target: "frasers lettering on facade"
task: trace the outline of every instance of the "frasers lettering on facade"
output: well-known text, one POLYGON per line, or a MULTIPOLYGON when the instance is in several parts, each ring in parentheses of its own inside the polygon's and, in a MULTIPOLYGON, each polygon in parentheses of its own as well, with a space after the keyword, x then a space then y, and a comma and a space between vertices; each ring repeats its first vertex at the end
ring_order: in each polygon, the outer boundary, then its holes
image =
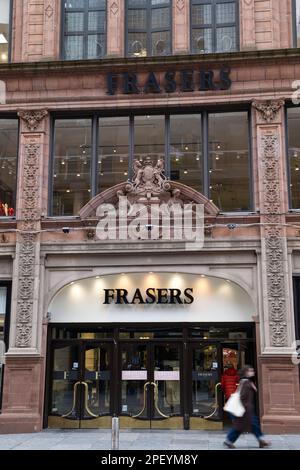
POLYGON ((104 293, 104 300, 103 304, 192 304, 194 301, 193 292, 193 288, 186 288, 183 292, 179 289, 155 288, 149 288, 143 293, 138 287, 131 296, 127 289, 103 289, 104 293))
POLYGON ((164 75, 162 80, 159 80, 157 75, 153 72, 150 72, 142 84, 139 77, 136 73, 126 72, 120 74, 116 73, 110 73, 107 77, 107 94, 113 95, 119 91, 124 94, 157 93, 173 93, 177 91, 186 92, 217 90, 227 90, 231 88, 230 69, 225 68, 216 73, 212 70, 192 70, 188 69, 179 71, 167 71, 164 75))

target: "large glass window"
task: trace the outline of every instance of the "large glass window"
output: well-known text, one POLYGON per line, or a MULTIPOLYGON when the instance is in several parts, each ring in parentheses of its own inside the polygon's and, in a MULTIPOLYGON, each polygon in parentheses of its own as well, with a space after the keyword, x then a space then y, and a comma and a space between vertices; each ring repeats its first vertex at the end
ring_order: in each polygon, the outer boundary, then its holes
POLYGON ((106 50, 106 0, 77 0, 67 1, 63 0, 64 12, 64 58, 70 60, 91 59, 104 57, 106 50))
POLYGON ((288 122, 288 154, 289 160, 290 182, 290 196, 291 208, 296 209, 300 209, 300 135, 299 131, 300 125, 300 107, 294 107, 287 110, 288 122))
POLYGON ((232 52, 238 49, 238 0, 191 0, 191 46, 192 52, 199 54, 217 52, 232 52))
POLYGON ((249 129, 247 112, 237 112, 233 113, 217 113, 209 115, 209 179, 210 199, 218 206, 221 211, 244 211, 249 210, 249 195, 250 191, 249 178, 249 140, 248 135, 249 129))
POLYGON ((55 119, 53 155, 52 216, 68 216, 77 215, 83 206, 98 193, 129 179, 132 173, 132 165, 134 158, 141 161, 150 160, 155 164, 159 159, 164 160, 166 177, 193 188, 212 200, 224 212, 236 212, 251 210, 251 203, 249 143, 249 120, 247 111, 214 113, 204 113, 167 115, 157 114, 113 117, 100 117, 96 115, 90 118, 72 119, 55 119))
POLYGON ((8 62, 9 58, 9 53, 10 31, 10 14, 11 0, 0 0, 0 63, 8 62))
POLYGON ((298 0, 294 0, 293 5, 293 10, 295 35, 295 39, 294 44, 295 42, 295 47, 300 47, 300 1, 298 0))
POLYGON ((160 159, 164 160, 165 156, 165 116, 153 116, 147 115, 145 116, 136 116, 134 120, 134 157, 137 159, 144 160, 147 156, 154 162, 160 159))
POLYGON ((129 144, 129 117, 111 117, 109 118, 100 118, 99 123, 98 170, 98 190, 102 191, 114 185, 124 181, 128 178, 128 166, 129 144))
POLYGON ((68 216, 77 214, 90 198, 91 188, 91 119, 57 119, 55 127, 54 162, 53 181, 53 216, 68 216))
POLYGON ((203 192, 202 182, 203 178, 202 167, 203 162, 202 155, 201 114, 187 114, 185 115, 176 115, 170 116, 170 151, 171 173, 171 179, 182 183, 194 188, 198 191, 203 192))
POLYGON ((127 55, 140 57, 150 55, 154 56, 159 55, 166 55, 171 53, 171 0, 126 0, 126 39, 127 55))
POLYGON ((18 150, 18 119, 0 119, 0 217, 15 216, 16 187, 17 162, 18 150))

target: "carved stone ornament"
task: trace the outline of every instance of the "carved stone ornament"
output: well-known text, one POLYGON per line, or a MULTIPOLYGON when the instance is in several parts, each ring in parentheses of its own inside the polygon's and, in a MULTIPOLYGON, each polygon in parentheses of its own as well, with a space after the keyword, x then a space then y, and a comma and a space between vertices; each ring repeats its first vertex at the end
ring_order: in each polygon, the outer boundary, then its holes
POLYGON ((267 123, 272 123, 277 115, 278 112, 283 105, 284 107, 284 100, 280 99, 280 100, 255 101, 253 101, 252 105, 260 114, 263 120, 267 123))
POLYGON ((119 6, 117 2, 115 1, 113 1, 110 7, 110 10, 113 15, 116 15, 117 14, 119 10, 119 6))
POLYGON ((33 111, 21 110, 18 112, 18 116, 25 122, 26 126, 29 131, 34 132, 38 127, 41 121, 47 116, 48 112, 49 111, 43 110, 33 111))
POLYGON ((264 229, 265 243, 266 272, 268 308, 270 330, 271 346, 276 347, 283 347, 287 345, 287 331, 286 316, 287 306, 285 282, 284 235, 281 223, 281 199, 279 177, 279 142, 277 132, 263 133, 261 138, 262 160, 262 176, 264 200, 262 210, 264 215, 263 221, 266 225, 264 229))
POLYGON ((177 0, 176 2, 176 6, 179 11, 180 11, 184 8, 185 4, 185 0, 177 0))
POLYGON ((17 259, 18 285, 16 311, 16 335, 15 346, 18 348, 26 348, 31 347, 32 331, 32 325, 34 305, 35 287, 35 270, 37 262, 37 247, 39 243, 39 236, 35 231, 39 229, 39 219, 40 215, 39 204, 39 162, 41 150, 41 145, 33 139, 25 143, 24 168, 24 174, 22 196, 24 202, 21 211, 21 221, 19 227, 23 230, 18 236, 17 259))
POLYGON ((136 194, 142 196, 146 196, 149 200, 152 196, 156 196, 164 191, 168 191, 170 188, 170 184, 164 174, 164 164, 163 160, 158 160, 155 167, 151 159, 147 158, 144 162, 139 160, 134 160, 133 165, 133 177, 132 182, 128 182, 126 189, 128 193, 132 192, 136 194))

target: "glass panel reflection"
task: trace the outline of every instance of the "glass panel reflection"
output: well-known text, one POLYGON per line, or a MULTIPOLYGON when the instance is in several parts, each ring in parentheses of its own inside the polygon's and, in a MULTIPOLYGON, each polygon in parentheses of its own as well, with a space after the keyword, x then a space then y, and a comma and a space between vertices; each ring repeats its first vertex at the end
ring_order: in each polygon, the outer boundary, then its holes
POLYGON ((147 350, 146 345, 130 345, 123 349, 121 354, 122 370, 122 374, 121 399, 122 397, 121 410, 122 414, 146 419, 148 414, 147 397, 147 391, 144 387, 147 381, 148 376, 147 369, 147 350))
POLYGON ((148 158, 155 163, 160 159, 164 160, 165 156, 165 116, 154 116, 148 115, 146 116, 136 116, 134 121, 135 127, 134 131, 135 143, 134 153, 136 159, 143 160, 148 158))
POLYGON ((176 180, 201 192, 202 190, 202 146, 201 123, 201 115, 197 114, 193 114, 191 115, 174 115, 170 116, 170 148, 171 170, 171 179, 176 180))
POLYGON ((91 188, 90 174, 91 168, 91 119, 57 119, 55 129, 54 163, 53 186, 53 216, 66 216, 77 215, 82 207, 87 203, 90 198, 91 188))
POLYGON ((15 212, 16 188, 17 156, 18 157, 18 119, 1 119, 0 122, 0 217, 14 216, 15 212))
POLYGON ((10 36, 9 26, 10 16, 10 6, 11 0, 1 0, 0 5, 0 63, 8 62, 8 55, 10 36))
POLYGON ((51 400, 50 415, 60 416, 75 420, 79 419, 80 415, 80 387, 75 387, 75 385, 79 379, 79 359, 78 348, 75 346, 67 346, 54 349, 53 356, 52 389, 51 400))
POLYGON ((291 207, 296 209, 300 208, 300 135, 299 131, 300 123, 300 111, 299 107, 294 107, 287 110, 288 120, 288 153, 289 159, 290 181, 291 207))
POLYGON ((217 400, 218 399, 216 387, 219 375, 218 370, 218 354, 217 347, 213 345, 209 345, 202 348, 197 348, 193 349, 192 364, 192 411, 193 415, 214 419, 221 419, 221 412, 218 405, 217 400))
POLYGON ((129 143, 129 117, 124 117, 110 118, 108 117, 99 119, 99 141, 98 164, 98 187, 100 191, 102 191, 128 179, 128 165, 129 143))
POLYGON ((247 112, 237 112, 233 113, 218 113, 209 115, 209 166, 210 188, 210 197, 221 211, 246 211, 250 209, 250 192, 249 169, 248 127, 248 116, 247 112))
POLYGON ((89 419, 95 417, 94 415, 99 416, 109 414, 110 410, 110 378, 111 380, 110 370, 109 351, 103 347, 98 347, 85 350, 85 376, 84 380, 87 385, 87 398, 84 402, 84 410, 82 419, 89 419))
POLYGON ((180 364, 179 347, 175 345, 173 346, 163 346, 155 346, 154 355, 154 380, 155 384, 154 395, 154 409, 153 418, 164 418, 180 414, 180 364))

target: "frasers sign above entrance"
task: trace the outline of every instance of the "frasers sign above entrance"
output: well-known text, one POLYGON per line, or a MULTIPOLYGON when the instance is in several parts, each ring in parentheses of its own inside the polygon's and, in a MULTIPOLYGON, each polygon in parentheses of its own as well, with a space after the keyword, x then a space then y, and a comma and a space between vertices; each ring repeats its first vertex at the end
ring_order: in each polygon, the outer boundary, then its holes
MULTIPOLYGON (((70 282, 58 291, 53 298, 53 291, 49 292, 50 302, 48 306, 50 321, 54 323, 127 323, 154 322, 252 322, 256 310, 251 298, 245 290, 235 283, 228 280, 206 275, 166 272, 159 272, 136 272, 102 275, 70 282)), ((151 261, 145 258, 145 264, 151 264, 151 261)))
POLYGON ((177 91, 184 92, 207 91, 227 90, 231 88, 230 68, 223 68, 217 71, 211 70, 201 70, 186 69, 178 71, 168 71, 162 74, 151 71, 142 77, 138 74, 132 72, 116 73, 112 72, 107 77, 107 94, 112 95, 118 93, 128 94, 169 93, 174 93, 177 91))

